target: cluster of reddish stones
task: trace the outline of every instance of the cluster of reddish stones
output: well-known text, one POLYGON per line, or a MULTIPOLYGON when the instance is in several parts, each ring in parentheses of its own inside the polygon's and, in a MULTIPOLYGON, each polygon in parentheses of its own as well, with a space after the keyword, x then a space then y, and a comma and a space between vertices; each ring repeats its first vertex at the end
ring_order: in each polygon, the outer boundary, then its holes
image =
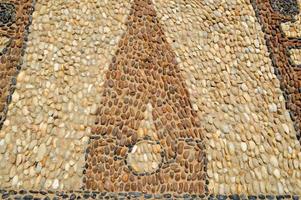
POLYGON ((0 129, 5 119, 8 108, 8 104, 10 103, 12 94, 14 90, 16 82, 16 77, 20 69, 22 58, 24 51, 24 45, 26 38, 28 25, 30 24, 30 19, 33 9, 33 0, 16 0, 3 3, 0 2, 0 39, 1 43, 0 46, 2 47, 0 53, 0 129))
POLYGON ((97 113, 97 118, 86 154, 86 165, 84 181, 86 189, 113 192, 132 192, 204 194, 206 189, 206 161, 204 141, 196 111, 193 110, 184 81, 176 61, 176 56, 167 42, 153 6, 151 0, 134 0, 127 22, 127 30, 119 42, 118 49, 106 74, 106 79, 102 98, 97 113), (134 174, 126 161, 127 155, 132 147, 141 139, 138 135, 138 129, 145 118, 144 114, 148 104, 152 106, 152 117, 158 138, 141 138, 158 142, 163 150, 163 163, 155 173, 149 174, 134 174))
POLYGON ((295 0, 253 0, 252 3, 258 18, 262 26, 272 62, 275 68, 275 73, 280 81, 280 85, 286 101, 286 106, 289 111, 294 122, 297 134, 297 138, 301 143, 301 68, 293 64, 294 62, 290 59, 289 50, 295 48, 301 48, 301 38, 290 38, 286 37, 281 28, 281 24, 290 21, 294 21, 294 15, 299 13, 297 1, 295 0))

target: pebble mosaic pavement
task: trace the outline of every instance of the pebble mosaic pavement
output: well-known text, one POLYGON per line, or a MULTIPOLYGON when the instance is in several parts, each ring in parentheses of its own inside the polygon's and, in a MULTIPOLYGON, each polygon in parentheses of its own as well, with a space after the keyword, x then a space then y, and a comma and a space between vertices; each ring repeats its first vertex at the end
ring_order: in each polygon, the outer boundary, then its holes
POLYGON ((295 0, 128 0, 0 0, 0 198, 5 199, 234 199, 299 199, 301 194, 301 49, 301 0, 295 0))

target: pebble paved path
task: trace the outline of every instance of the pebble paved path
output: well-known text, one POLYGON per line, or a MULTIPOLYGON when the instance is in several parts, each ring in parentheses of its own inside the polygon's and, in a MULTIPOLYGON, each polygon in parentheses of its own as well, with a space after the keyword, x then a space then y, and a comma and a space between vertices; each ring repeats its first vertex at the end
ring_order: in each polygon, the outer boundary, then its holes
POLYGON ((170 199, 180 198, 193 199, 207 198, 214 199, 298 199, 301 194, 300 102, 301 27, 300 0, 230 0, 224 1, 200 0, 38 0, 0 1, 0 198, 49 199, 69 198, 170 199))

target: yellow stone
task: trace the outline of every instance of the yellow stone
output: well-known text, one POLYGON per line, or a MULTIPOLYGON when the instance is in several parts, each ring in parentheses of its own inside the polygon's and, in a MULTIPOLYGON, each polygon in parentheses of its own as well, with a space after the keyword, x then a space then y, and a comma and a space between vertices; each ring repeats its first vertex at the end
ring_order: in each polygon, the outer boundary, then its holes
POLYGON ((139 128, 138 131, 138 138, 143 138, 144 136, 144 132, 142 128, 139 128))

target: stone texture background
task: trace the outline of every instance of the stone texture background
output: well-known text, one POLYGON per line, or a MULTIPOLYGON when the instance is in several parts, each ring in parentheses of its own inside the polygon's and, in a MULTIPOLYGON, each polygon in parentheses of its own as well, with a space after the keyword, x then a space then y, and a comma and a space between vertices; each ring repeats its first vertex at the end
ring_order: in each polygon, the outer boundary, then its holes
MULTIPOLYGON (((274 74, 262 31, 249 0, 232 0, 224 1, 206 0, 202 1, 192 0, 188 2, 184 0, 154 0, 154 4, 159 18, 168 40, 178 57, 179 66, 185 75, 193 106, 198 111, 207 139, 207 147, 209 192, 224 194, 234 193, 245 194, 301 194, 301 150, 279 86, 279 82, 274 74)), ((51 189, 80 189, 84 162, 84 153, 90 132, 89 126, 94 123, 93 115, 100 97, 105 71, 114 55, 117 43, 124 31, 124 24, 130 8, 130 0, 106 0, 102 1, 90 0, 75 1, 67 0, 46 0, 37 2, 30 31, 28 44, 21 73, 17 76, 17 84, 5 123, 0 133, 0 188, 51 189)))

